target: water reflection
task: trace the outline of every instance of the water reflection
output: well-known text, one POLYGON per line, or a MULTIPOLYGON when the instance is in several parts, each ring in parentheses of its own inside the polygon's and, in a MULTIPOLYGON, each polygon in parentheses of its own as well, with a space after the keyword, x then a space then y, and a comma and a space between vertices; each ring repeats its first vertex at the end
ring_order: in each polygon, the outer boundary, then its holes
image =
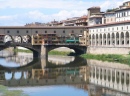
POLYGON ((89 80, 90 85, 91 83, 90 87, 89 91, 90 91, 89 93, 94 96, 101 96, 101 94, 109 94, 111 96, 118 96, 116 95, 121 96, 130 96, 130 67, 127 65, 117 63, 103 62, 95 60, 91 60, 87 61, 89 62, 90 71, 89 80), (97 95, 98 94, 100 95, 97 95))
MULTIPOLYGON (((34 58, 30 57, 33 55, 27 55, 28 59, 26 61, 29 61, 29 63, 22 66, 16 67, 11 67, 0 66, 0 84, 7 86, 14 87, 19 86, 50 86, 55 85, 55 86, 59 85, 72 86, 76 88, 82 89, 91 96, 130 96, 130 67, 127 65, 117 63, 103 62, 95 60, 86 60, 80 57, 67 57, 50 56, 47 61, 43 58, 34 58)), ((13 61, 14 62, 18 62, 17 60, 21 60, 25 61, 26 60, 22 58, 26 57, 24 53, 24 57, 20 54, 20 56, 15 56, 15 57, 20 59, 12 59, 12 57, 7 57, 11 59, 9 59, 8 64, 13 61)))

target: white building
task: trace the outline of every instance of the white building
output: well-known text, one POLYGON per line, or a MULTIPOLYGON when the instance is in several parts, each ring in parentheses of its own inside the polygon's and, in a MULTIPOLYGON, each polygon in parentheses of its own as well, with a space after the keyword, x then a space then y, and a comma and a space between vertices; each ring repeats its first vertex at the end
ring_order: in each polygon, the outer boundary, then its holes
MULTIPOLYGON (((95 24, 91 22, 88 27, 89 33, 90 47, 89 45, 89 49, 88 47, 89 53, 103 54, 107 53, 108 54, 128 54, 130 52, 129 48, 130 48, 130 0, 129 2, 127 2, 123 3, 123 6, 119 6, 121 7, 115 10, 117 11, 112 10, 112 12, 107 12, 103 14, 102 15, 102 24, 95 24)), ((91 15, 89 19, 89 23, 91 21, 91 17, 95 15, 91 15)))

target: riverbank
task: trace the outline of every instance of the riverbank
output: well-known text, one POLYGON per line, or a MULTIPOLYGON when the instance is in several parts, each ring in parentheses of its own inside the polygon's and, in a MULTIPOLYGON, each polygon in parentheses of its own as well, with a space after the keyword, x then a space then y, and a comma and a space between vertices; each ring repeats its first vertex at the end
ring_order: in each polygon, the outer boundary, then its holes
POLYGON ((32 51, 30 50, 25 50, 16 48, 16 49, 13 50, 16 52, 23 52, 28 53, 32 53, 32 51))
POLYGON ((130 55, 125 55, 111 54, 84 54, 80 56, 87 59, 94 59, 103 61, 116 62, 130 65, 130 55))
MULTIPOLYGON (((122 63, 130 65, 130 55, 128 54, 129 55, 125 55, 111 54, 82 54, 84 55, 79 55, 82 57, 88 59, 92 59, 104 61, 115 62, 122 63)), ((52 55, 61 55, 65 56, 72 55, 75 53, 67 51, 61 51, 53 50, 51 51, 47 54, 52 55)), ((29 50, 15 49, 16 52, 22 52, 31 53, 33 52, 29 50)))
POLYGON ((8 88, 4 86, 0 85, 0 96, 29 96, 25 94, 24 95, 23 91, 19 90, 8 90, 8 88))
POLYGON ((73 54, 73 52, 69 52, 59 51, 54 50, 52 51, 51 51, 47 54, 52 55, 62 55, 67 56, 71 54, 73 54))

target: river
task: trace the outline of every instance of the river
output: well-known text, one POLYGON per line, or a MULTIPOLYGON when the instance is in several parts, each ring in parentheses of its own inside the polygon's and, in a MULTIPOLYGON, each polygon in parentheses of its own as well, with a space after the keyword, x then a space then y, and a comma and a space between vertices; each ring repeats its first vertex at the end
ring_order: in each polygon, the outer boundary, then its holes
MULTIPOLYGON (((1 52, 0 65, 0 85, 2 85, 7 86, 8 90, 21 90, 26 94, 29 96, 82 96, 130 96, 130 67, 127 65, 118 63, 106 62, 99 61, 95 60, 88 60, 80 57, 68 56, 63 56, 49 55, 47 61, 43 58, 33 58, 33 55, 30 53, 19 53, 15 54, 15 55, 11 53, 7 54, 9 52, 1 52)), ((0 96, 3 94, 0 90, 0 96)))

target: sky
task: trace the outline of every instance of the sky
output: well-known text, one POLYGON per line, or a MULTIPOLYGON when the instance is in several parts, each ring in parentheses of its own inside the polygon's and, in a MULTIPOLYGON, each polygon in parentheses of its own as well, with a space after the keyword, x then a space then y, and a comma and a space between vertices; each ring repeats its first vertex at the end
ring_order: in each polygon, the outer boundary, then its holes
POLYGON ((101 11, 106 11, 106 9, 109 9, 119 7, 117 6, 122 5, 122 3, 130 0, 0 0, 0 26, 23 26, 26 24, 34 22, 38 22, 45 23, 56 20, 57 21, 65 20, 65 19, 73 17, 77 17, 85 15, 87 15, 87 9, 90 7, 95 6, 99 6, 101 7, 101 11))

